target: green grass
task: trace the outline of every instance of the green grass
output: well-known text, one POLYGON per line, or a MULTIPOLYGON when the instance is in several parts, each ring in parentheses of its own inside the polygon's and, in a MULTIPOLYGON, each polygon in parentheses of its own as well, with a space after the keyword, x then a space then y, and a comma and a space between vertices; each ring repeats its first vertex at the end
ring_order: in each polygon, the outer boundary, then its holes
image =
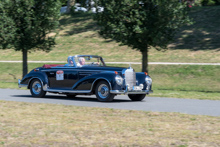
POLYGON ((142 111, 120 110, 104 108, 95 108, 47 104, 43 104, 16 102, 0 101, 0 146, 93 146, 168 146, 220 146, 220 127, 219 129, 220 118, 218 117, 188 115, 184 114, 174 113, 144 112, 142 111))
POLYGON ((212 6, 208 7, 195 7, 191 10, 190 15, 194 20, 194 24, 190 26, 184 26, 176 36, 176 39, 173 45, 172 49, 189 49, 194 51, 209 50, 214 50, 219 51, 220 49, 220 41, 219 43, 220 35, 220 25, 219 27, 220 20, 216 18, 218 18, 220 14, 220 7, 218 6, 212 6))
MULTIPOLYGON (((153 87, 154 93, 149 96, 162 97, 169 97, 186 98, 205 99, 216 100, 220 100, 220 75, 219 77, 220 70, 220 66, 211 66, 203 65, 205 66, 193 65, 149 65, 150 73, 149 73, 153 80, 153 87)), ((21 77, 22 74, 21 69, 22 66, 21 63, 0 63, 1 68, 0 71, 2 73, 0 76, 0 88, 18 88, 17 82, 21 77)), ((34 68, 39 67, 43 65, 43 63, 29 63, 29 70, 32 70, 34 68)), ((141 65, 132 65, 136 72, 141 72, 141 65)), ((112 65, 110 66, 128 67, 128 65, 112 65)))
MULTIPOLYGON (((141 62, 141 53, 126 46, 120 46, 115 41, 102 39, 98 34, 98 27, 92 18, 92 14, 86 13, 80 13, 82 14, 68 15, 63 15, 60 20, 59 34, 56 40, 57 44, 55 48, 51 52, 47 53, 40 51, 33 51, 29 53, 28 60, 43 61, 65 61, 69 55, 82 54, 91 54, 103 56, 106 61, 126 61, 141 62)), ((220 6, 215 6, 211 7, 192 7, 190 14, 195 23, 189 26, 185 26, 179 30, 175 37, 174 41, 169 44, 169 49, 164 52, 162 51, 157 51, 152 48, 149 52, 149 62, 202 62, 213 63, 220 62, 220 33, 219 21, 220 6)), ((150 75, 152 76, 154 84, 153 86, 154 92, 151 96, 169 97, 207 99, 220 99, 220 94, 219 66, 191 66, 184 65, 180 66, 174 65, 170 66, 162 65, 150 65, 149 68, 150 75)), ((1 63, 0 88, 17 88, 17 79, 21 78, 21 64, 9 64, 1 63)), ((22 60, 22 54, 13 50, 0 50, 0 60, 22 60)), ((37 66, 42 66, 42 64, 29 64, 29 70, 30 70, 37 66)), ((141 65, 133 65, 137 72, 141 70, 141 65)), ((126 65, 115 65, 118 66, 128 66, 126 65)))

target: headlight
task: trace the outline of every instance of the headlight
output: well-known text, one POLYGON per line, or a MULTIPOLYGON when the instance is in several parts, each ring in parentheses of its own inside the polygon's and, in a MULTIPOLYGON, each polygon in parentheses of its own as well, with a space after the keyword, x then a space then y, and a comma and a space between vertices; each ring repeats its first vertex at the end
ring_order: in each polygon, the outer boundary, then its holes
POLYGON ((117 84, 120 85, 124 84, 123 83, 123 78, 121 76, 117 75, 116 75, 115 79, 117 84))
POLYGON ((152 80, 148 75, 145 79, 145 82, 148 84, 146 85, 152 84, 152 80))

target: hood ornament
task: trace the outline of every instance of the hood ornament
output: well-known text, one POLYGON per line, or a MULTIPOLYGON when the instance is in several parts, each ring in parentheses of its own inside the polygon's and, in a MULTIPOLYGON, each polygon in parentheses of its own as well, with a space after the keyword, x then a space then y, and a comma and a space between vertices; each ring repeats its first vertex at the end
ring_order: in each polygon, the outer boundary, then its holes
POLYGON ((132 69, 131 64, 130 62, 129 65, 129 69, 132 69))

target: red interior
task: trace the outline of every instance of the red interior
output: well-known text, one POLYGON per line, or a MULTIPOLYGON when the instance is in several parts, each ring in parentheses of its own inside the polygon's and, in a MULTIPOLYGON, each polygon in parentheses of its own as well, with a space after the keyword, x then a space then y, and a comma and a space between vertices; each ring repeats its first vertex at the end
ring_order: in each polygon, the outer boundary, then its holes
POLYGON ((64 65, 58 64, 45 64, 44 63, 43 68, 45 68, 58 67, 64 67, 64 65))

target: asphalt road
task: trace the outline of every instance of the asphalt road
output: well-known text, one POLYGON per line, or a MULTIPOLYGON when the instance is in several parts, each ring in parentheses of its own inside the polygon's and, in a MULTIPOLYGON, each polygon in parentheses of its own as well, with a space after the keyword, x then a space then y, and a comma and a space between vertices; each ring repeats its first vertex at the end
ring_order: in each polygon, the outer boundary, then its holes
POLYGON ((11 101, 27 102, 36 103, 49 103, 54 104, 73 105, 77 106, 96 107, 112 108, 116 109, 139 110, 145 111, 162 112, 178 112, 187 114, 202 115, 216 116, 220 116, 220 101, 204 100, 186 99, 168 98, 150 97, 146 97, 143 101, 139 102, 135 102, 131 101, 128 97, 124 95, 120 95, 116 96, 113 102, 109 102, 105 103, 101 102, 98 102, 94 95, 92 96, 79 96, 73 99, 67 98, 63 95, 52 94, 48 93, 47 94, 45 98, 35 98, 31 97, 29 90, 4 89, 0 89, 0 100, 11 101))

